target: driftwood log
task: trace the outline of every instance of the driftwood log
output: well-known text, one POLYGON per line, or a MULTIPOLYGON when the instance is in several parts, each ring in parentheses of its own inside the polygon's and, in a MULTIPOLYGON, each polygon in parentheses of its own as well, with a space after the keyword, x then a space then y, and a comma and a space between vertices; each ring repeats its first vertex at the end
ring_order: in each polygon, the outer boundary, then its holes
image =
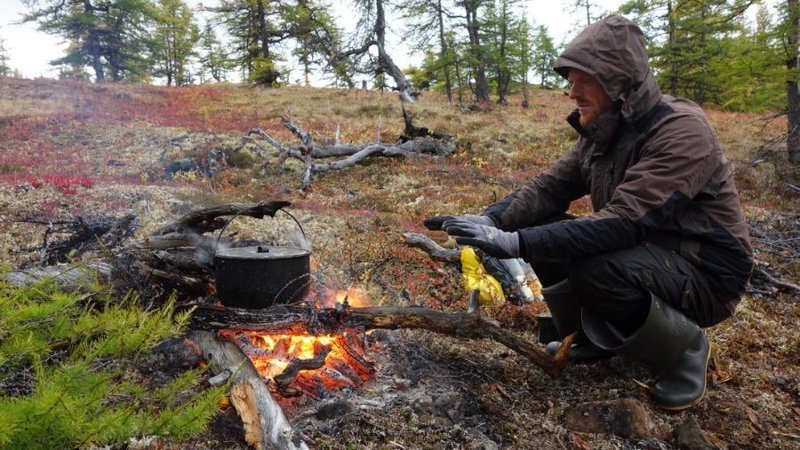
POLYGON ((492 339, 525 357, 553 377, 558 377, 567 364, 567 351, 575 336, 567 337, 561 352, 553 357, 549 355, 539 346, 522 339, 513 332, 496 325, 479 314, 462 312, 444 312, 422 307, 372 307, 358 308, 342 307, 322 309, 298 306, 283 305, 257 310, 199 305, 193 312, 191 325, 193 329, 213 330, 228 329, 258 330, 267 333, 302 333, 320 335, 340 332, 344 329, 423 329, 460 338, 471 339, 492 339))
POLYGON ((212 373, 223 376, 227 372, 232 377, 231 386, 231 402, 243 421, 246 442, 258 449, 304 450, 308 448, 286 418, 280 406, 269 391, 265 383, 254 366, 236 345, 230 342, 218 340, 212 332, 195 331, 188 338, 197 344, 212 373))

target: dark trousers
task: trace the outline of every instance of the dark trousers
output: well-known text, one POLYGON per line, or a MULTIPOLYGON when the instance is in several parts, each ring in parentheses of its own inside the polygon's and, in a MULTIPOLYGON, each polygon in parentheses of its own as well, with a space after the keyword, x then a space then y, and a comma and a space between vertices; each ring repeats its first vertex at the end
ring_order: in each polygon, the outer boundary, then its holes
POLYGON ((643 243, 634 247, 596 256, 570 260, 539 260, 529 261, 545 287, 556 283, 568 277, 577 300, 582 306, 625 332, 632 332, 639 328, 646 318, 649 309, 651 293, 682 312, 702 327, 709 327, 729 317, 732 313, 717 299, 708 279, 697 268, 675 252, 650 243, 643 243))

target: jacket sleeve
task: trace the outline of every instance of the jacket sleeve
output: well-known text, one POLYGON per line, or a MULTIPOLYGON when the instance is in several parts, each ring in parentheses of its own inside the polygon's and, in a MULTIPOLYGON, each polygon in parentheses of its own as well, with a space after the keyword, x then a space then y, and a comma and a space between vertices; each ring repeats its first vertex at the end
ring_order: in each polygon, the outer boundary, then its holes
POLYGON ((516 191, 488 207, 482 214, 491 217, 501 230, 512 231, 531 226, 549 217, 566 211, 572 201, 588 193, 588 187, 581 172, 579 152, 585 139, 581 139, 555 163, 516 191))
POLYGON ((608 204, 591 215, 570 221, 565 221, 519 230, 521 244, 524 249, 526 259, 536 256, 559 258, 570 258, 590 256, 630 247, 639 243, 649 234, 667 224, 675 221, 677 216, 705 186, 714 173, 721 151, 712 131, 701 118, 688 114, 668 118, 644 145, 639 160, 628 168, 621 183, 616 187, 608 204))

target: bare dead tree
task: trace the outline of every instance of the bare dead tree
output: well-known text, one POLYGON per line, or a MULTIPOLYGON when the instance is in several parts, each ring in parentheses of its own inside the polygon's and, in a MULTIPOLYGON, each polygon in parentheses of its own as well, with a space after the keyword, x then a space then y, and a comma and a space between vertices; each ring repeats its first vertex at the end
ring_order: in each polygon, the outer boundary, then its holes
POLYGON ((385 38, 386 32, 386 16, 384 4, 384 0, 356 0, 355 5, 366 14, 364 18, 375 20, 369 24, 369 30, 366 35, 365 40, 359 47, 348 49, 340 49, 332 48, 331 55, 331 65, 336 66, 340 61, 348 59, 360 59, 369 55, 369 51, 374 47, 378 54, 373 69, 374 74, 386 73, 394 80, 400 97, 403 102, 414 102, 418 94, 416 90, 407 79, 400 68, 396 64, 387 51, 385 38), (374 16, 370 15, 374 11, 374 16))

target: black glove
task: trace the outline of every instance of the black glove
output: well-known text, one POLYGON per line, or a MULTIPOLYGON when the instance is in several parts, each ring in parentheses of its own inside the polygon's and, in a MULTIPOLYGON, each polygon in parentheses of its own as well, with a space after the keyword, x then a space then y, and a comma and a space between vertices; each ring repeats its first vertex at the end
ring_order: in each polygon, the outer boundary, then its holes
POLYGON ((444 230, 443 226, 446 221, 453 220, 463 220, 471 223, 495 227, 496 225, 494 220, 488 216, 468 214, 458 216, 443 215, 439 216, 431 216, 424 219, 423 223, 426 228, 430 230, 444 230))
POLYGON ((472 246, 480 249, 489 255, 500 258, 516 258, 520 256, 520 251, 519 236, 517 232, 505 232, 494 227, 473 223, 457 218, 444 222, 443 229, 450 235, 456 236, 456 240, 459 244, 472 246))

